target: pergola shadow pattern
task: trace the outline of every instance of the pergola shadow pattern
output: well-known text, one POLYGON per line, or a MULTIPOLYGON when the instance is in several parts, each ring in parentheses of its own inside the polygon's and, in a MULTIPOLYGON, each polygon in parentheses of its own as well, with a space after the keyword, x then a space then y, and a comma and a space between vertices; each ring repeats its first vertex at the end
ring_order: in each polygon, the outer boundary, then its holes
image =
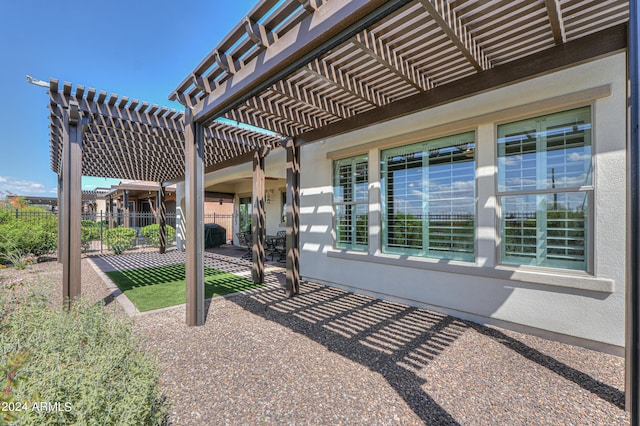
MULTIPOLYGON (((381 375, 423 423, 433 425, 456 425, 460 423, 428 393, 428 381, 423 374, 425 370, 468 332, 473 331, 498 347, 502 346, 525 362, 531 362, 546 371, 552 376, 576 385, 601 399, 603 403, 623 409, 624 392, 498 330, 444 314, 349 292, 315 283, 303 282, 298 297, 288 298, 282 290, 284 272, 282 268, 272 268, 265 271, 265 287, 233 295, 227 299, 247 312, 284 327, 321 345, 330 351, 381 375)), ((155 253, 139 253, 101 256, 91 259, 104 271, 134 269, 153 266, 164 266, 184 262, 184 252, 172 251, 162 255, 155 253)), ((251 261, 208 252, 205 255, 205 265, 223 271, 245 276, 250 275, 251 261)), ((217 315, 211 301, 207 306, 208 315, 217 315)))

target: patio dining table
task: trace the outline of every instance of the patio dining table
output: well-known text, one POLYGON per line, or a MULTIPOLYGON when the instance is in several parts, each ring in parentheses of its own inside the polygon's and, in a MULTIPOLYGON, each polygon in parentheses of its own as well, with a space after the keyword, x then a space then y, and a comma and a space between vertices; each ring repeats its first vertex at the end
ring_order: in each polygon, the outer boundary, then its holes
POLYGON ((265 240, 265 246, 268 253, 271 254, 271 260, 274 260, 275 255, 278 255, 278 260, 282 261, 286 259, 286 249, 285 251, 286 243, 286 237, 282 235, 266 235, 265 240))

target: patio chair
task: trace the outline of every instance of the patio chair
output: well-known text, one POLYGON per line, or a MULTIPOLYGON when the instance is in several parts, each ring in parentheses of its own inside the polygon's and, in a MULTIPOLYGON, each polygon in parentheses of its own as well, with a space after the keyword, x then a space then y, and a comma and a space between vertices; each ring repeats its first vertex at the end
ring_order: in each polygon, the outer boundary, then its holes
MULTIPOLYGON (((274 250, 275 253, 280 257, 278 259, 280 263, 286 261, 286 231, 278 231, 276 235, 274 250)), ((273 254, 272 259, 273 261, 273 254)))
POLYGON ((236 234, 238 239, 239 246, 246 249, 246 252, 242 255, 242 259, 252 259, 252 249, 253 241, 252 234, 248 232, 241 232, 236 234))

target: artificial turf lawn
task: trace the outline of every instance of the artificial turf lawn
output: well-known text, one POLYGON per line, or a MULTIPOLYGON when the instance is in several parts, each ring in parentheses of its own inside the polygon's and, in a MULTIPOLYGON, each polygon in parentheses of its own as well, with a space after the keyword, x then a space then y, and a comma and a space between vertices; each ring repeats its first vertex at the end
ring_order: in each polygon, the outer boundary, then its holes
MULTIPOLYGON (((141 312, 182 304, 186 302, 185 269, 184 263, 162 266, 141 268, 129 270, 106 272, 111 279, 136 307, 141 312)), ((204 266, 205 298, 232 293, 263 286, 262 284, 256 285, 252 281, 239 276, 204 266)))

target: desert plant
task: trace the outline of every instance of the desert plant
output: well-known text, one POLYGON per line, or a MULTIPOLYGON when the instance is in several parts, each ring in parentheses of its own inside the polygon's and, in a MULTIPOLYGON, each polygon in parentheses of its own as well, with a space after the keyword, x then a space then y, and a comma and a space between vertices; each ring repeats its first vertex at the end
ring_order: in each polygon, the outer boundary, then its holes
POLYGON ((22 270, 26 268, 27 264, 33 263, 33 258, 31 254, 27 261, 27 258, 21 249, 16 246, 7 236, 0 235, 0 260, 11 265, 18 270, 22 270))
POLYGON ((0 374, 6 378, 1 390, 0 397, 0 403, 8 408, 6 411, 3 409, 0 419, 4 420, 8 424, 9 424, 16 420, 15 412, 16 404, 19 404, 19 408, 24 407, 20 401, 16 402, 11 390, 16 386, 17 382, 23 378, 18 375, 22 372, 20 370, 26 363, 30 355, 27 349, 23 349, 8 357, 4 364, 0 366, 0 374))
POLYGON ((137 235, 137 231, 134 229, 119 227, 117 228, 110 229, 104 232, 103 237, 105 242, 114 253, 118 254, 122 253, 124 250, 135 247, 137 235), (115 252, 119 250, 119 253, 115 252))
MULTIPOLYGON (((160 228, 159 224, 152 224, 141 228, 141 234, 145 239, 148 244, 154 247, 160 247, 160 228)), ((176 234, 175 227, 174 229, 171 225, 166 225, 166 242, 174 241, 176 234)))
POLYGON ((13 412, 15 424, 29 425, 66 424, 160 424, 166 416, 166 410, 158 383, 159 372, 156 362, 143 351, 141 341, 132 333, 132 323, 105 312, 103 308, 82 299, 76 300, 68 312, 57 306, 50 305, 43 297, 27 292, 2 291, 0 295, 0 335, 0 382, 5 384, 3 400, 24 404, 28 409, 13 412), (55 410, 32 409, 43 401, 58 405, 55 410))

